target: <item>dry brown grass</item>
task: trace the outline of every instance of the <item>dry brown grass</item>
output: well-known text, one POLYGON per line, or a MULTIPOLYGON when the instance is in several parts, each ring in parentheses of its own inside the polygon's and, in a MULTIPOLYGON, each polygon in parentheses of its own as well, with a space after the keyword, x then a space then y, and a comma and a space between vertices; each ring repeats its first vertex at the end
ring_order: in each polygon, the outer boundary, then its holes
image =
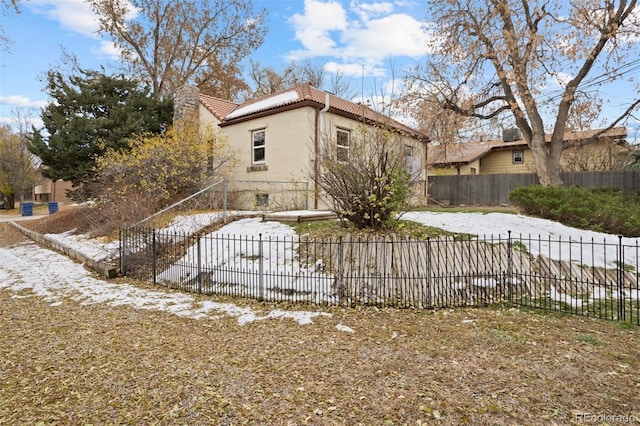
MULTIPOLYGON (((18 295, 0 289, 0 424, 187 424, 191 425, 232 424, 464 424, 499 425, 572 424, 578 413, 632 415, 640 420, 640 331, 636 328, 624 328, 618 323, 503 307, 430 311, 323 308, 333 316, 315 319, 315 324, 300 326, 289 320, 264 320, 241 326, 233 319, 199 320, 177 317, 165 312, 101 305, 85 306, 69 299, 55 308, 26 291, 18 295), (352 327, 354 334, 337 330, 338 323, 352 327)), ((278 307, 237 299, 236 303, 267 311, 278 307)), ((0 240, 21 238, 5 226, 0 229, 0 240)))
POLYGON ((414 424, 436 420, 443 424, 569 424, 579 412, 640 415, 638 330, 625 330, 613 323, 500 308, 427 311, 328 309, 334 317, 316 319, 315 324, 300 326, 289 320, 267 320, 240 326, 231 318, 201 321, 182 318, 166 313, 100 305, 84 306, 70 300, 55 308, 34 297, 17 297, 0 290, 0 378, 0 424, 192 424, 414 424), (355 333, 337 331, 336 324, 347 324, 355 333))

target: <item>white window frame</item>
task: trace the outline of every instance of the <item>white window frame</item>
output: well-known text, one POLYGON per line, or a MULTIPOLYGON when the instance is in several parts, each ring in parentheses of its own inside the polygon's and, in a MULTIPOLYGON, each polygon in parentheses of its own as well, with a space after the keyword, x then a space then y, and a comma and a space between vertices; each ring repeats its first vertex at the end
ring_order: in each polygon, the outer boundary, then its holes
POLYGON ((336 160, 344 162, 348 161, 349 157, 350 141, 350 137, 351 133, 349 130, 341 128, 336 128, 336 160), (341 144, 339 134, 345 134, 347 139, 347 145, 341 144))
POLYGON ((512 153, 512 163, 515 164, 523 164, 524 162, 524 151, 522 150, 513 150, 512 153))
POLYGON ((251 131, 252 157, 252 164, 266 164, 266 129, 259 129, 251 131), (262 144, 256 146, 256 136, 262 133, 262 144), (256 160, 256 153, 260 150, 262 150, 262 160, 256 160))

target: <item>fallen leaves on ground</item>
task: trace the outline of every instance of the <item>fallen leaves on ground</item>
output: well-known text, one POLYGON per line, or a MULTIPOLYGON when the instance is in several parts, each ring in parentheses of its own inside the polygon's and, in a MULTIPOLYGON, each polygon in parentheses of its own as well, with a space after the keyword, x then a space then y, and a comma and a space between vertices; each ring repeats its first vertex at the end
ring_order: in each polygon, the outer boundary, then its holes
MULTIPOLYGON (((300 325, 288 319, 257 321, 240 326, 233 317, 194 320, 163 312, 100 304, 84 305, 69 299, 54 307, 28 291, 16 292, 0 291, 0 424, 157 424, 161 425, 262 424, 497 424, 568 424, 577 421, 579 414, 640 416, 640 331, 612 322, 500 306, 481 309, 409 310, 321 307, 317 309, 333 315, 314 318, 314 324, 300 325)), ((237 303, 266 311, 289 307, 236 299, 237 303)), ((2 236, 18 244, 21 236, 4 227, 2 236)))
POLYGON ((70 300, 53 307, 37 297, 0 291, 0 420, 0 424, 292 424, 417 424, 436 420, 442 424, 542 424, 552 420, 563 425, 575 419, 575 413, 632 414, 640 405, 640 352, 637 329, 627 330, 613 323, 504 308, 464 309, 437 311, 358 309, 328 309, 334 316, 317 318, 314 324, 301 326, 286 320, 259 321, 240 326, 235 319, 196 320, 177 317, 167 313, 101 305, 82 305, 70 300), (593 335, 601 344, 592 344, 584 336, 593 335), (347 325, 353 332, 340 331, 337 324, 347 325))

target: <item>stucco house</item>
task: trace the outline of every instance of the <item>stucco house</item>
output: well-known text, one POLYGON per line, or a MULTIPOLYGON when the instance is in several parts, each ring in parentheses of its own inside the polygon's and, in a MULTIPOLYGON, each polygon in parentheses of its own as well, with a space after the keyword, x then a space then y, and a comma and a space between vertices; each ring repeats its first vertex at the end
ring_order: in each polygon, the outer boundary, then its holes
POLYGON ((348 161, 350 141, 357 136, 363 127, 382 126, 398 135, 403 144, 408 166, 416 177, 414 185, 416 195, 426 195, 426 147, 427 137, 414 129, 379 113, 366 106, 345 100, 306 83, 293 88, 242 103, 236 103, 199 93, 197 89, 190 86, 184 87, 177 93, 175 104, 176 117, 186 117, 195 106, 199 125, 217 129, 236 153, 236 162, 228 176, 236 188, 234 202, 244 208, 259 207, 273 209, 309 208, 314 209, 326 209, 326 202, 315 182, 322 171, 317 161, 326 144, 334 144, 339 155, 348 161), (303 198, 307 200, 306 204, 300 202, 303 198))
MULTIPOLYGON (((427 159, 427 175, 459 175, 521 173, 535 173, 532 154, 525 140, 520 137, 519 131, 512 129, 504 131, 502 139, 463 143, 457 143, 428 146, 427 159)), ((626 139, 627 133, 625 127, 616 127, 604 133, 595 141, 587 145, 580 145, 600 130, 572 131, 565 133, 565 143, 567 147, 563 152, 561 158, 561 166, 564 171, 591 171, 618 170, 624 166, 629 155, 631 148, 626 139)))

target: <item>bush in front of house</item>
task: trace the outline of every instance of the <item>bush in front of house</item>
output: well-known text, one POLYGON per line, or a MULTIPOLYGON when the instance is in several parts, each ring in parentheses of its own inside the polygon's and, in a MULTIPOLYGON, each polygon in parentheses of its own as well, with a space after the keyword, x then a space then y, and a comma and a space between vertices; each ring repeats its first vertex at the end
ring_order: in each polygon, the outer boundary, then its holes
POLYGON ((640 193, 633 195, 625 195, 621 190, 610 188, 588 188, 576 186, 566 187, 545 187, 537 185, 520 187, 510 192, 509 197, 511 202, 524 214, 553 220, 572 227, 631 237, 640 237, 640 193))
POLYGON ((326 194, 339 218, 353 225, 358 229, 380 230, 393 228, 398 216, 409 209, 412 193, 412 177, 407 168, 404 146, 401 136, 382 128, 363 128, 359 129, 348 142, 341 142, 349 145, 338 145, 336 141, 331 141, 324 146, 321 159, 321 170, 317 182, 320 187, 326 194))

